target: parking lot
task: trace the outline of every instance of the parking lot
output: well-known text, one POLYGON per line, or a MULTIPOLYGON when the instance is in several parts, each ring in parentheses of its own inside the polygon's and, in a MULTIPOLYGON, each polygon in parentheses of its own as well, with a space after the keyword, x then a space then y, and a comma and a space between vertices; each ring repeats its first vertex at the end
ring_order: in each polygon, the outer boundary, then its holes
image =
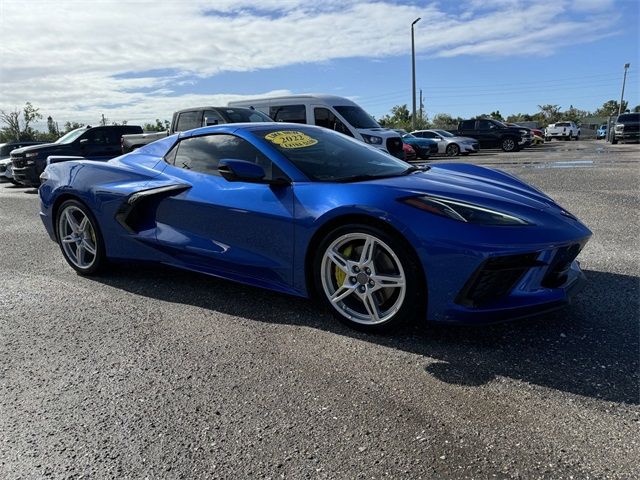
MULTIPOLYGON (((532 319, 485 327, 416 326, 392 336, 374 336, 351 331, 309 301, 163 267, 119 265, 101 277, 83 278, 73 272, 40 224, 37 191, 0 183, 0 478, 387 478, 602 478, 640 478, 639 335, 640 146, 588 141, 550 143, 511 154, 491 150, 456 160, 506 169, 543 190, 590 227, 594 235, 579 258, 589 281, 568 309, 532 319)), ((451 161, 437 156, 433 162, 451 161)))

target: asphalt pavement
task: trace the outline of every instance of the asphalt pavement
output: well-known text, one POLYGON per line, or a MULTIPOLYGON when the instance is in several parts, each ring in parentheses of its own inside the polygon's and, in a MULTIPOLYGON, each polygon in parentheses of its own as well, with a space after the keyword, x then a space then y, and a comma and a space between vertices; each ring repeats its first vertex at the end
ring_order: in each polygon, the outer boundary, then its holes
POLYGON ((486 152, 460 160, 506 169, 542 189, 591 227, 595 235, 579 257, 589 282, 570 307, 542 317, 487 327, 416 326, 392 336, 367 335, 349 330, 311 302, 170 268, 122 264, 95 278, 80 278, 64 261, 57 245, 48 239, 38 217, 38 198, 35 190, 0 184, 0 479, 63 478, 152 478, 169 479, 318 478, 483 479, 487 478, 612 479, 640 478, 640 407, 639 370, 640 146, 583 141, 553 143, 515 153, 486 152))

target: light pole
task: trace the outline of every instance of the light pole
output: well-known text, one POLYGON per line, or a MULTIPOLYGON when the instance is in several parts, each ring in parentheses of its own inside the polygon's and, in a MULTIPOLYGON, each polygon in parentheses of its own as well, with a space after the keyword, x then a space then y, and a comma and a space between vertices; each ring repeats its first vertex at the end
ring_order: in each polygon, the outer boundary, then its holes
POLYGON ((626 63, 624 66, 624 72, 621 96, 618 113, 618 117, 622 113, 623 99, 627 73, 628 68, 630 67, 630 63, 626 63))
POLYGON ((414 25, 422 19, 419 17, 411 23, 411 36, 412 58, 412 130, 416 130, 416 90, 415 67, 415 54, 414 31, 414 25))

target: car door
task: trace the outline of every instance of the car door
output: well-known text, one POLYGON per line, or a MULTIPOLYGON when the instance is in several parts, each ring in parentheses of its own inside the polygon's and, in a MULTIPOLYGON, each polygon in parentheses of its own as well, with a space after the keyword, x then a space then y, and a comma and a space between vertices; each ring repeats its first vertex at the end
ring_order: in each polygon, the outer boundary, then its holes
POLYGON ((491 121, 482 119, 477 121, 478 134, 478 138, 482 147, 487 148, 494 148, 498 146, 498 135, 496 126, 491 121))
POLYGON ((99 127, 90 130, 83 134, 77 141, 80 146, 80 150, 79 154, 91 160, 108 160, 120 154, 120 138, 117 129, 99 127))
POLYGON ((426 132, 420 132, 423 138, 429 139, 434 141, 437 142, 438 148, 438 153, 445 153, 446 151, 446 143, 440 135, 434 132, 424 131, 426 132))
POLYGON ((257 163, 265 169, 267 179, 284 175, 267 157, 248 141, 230 134, 210 134, 182 139, 166 157, 168 165, 163 172, 178 178, 191 185, 190 189, 161 201, 156 211, 157 241, 179 264, 230 278, 287 289, 292 283, 293 235, 293 194, 291 186, 285 185, 274 186, 267 183, 229 182, 219 175, 217 168, 221 159, 239 159, 257 163))

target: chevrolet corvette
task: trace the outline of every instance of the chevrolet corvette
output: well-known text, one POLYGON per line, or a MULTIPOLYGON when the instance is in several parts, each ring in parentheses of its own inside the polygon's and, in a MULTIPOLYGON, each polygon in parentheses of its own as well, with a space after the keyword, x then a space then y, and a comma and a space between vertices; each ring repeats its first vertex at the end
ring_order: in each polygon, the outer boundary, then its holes
POLYGON ((538 314, 567 305, 585 279, 576 258, 592 234, 586 226, 542 192, 506 172, 468 164, 444 163, 428 166, 414 166, 339 133, 314 126, 282 123, 256 123, 205 127, 170 136, 107 162, 76 160, 48 165, 40 179, 41 218, 51 239, 58 243, 66 262, 81 275, 97 274, 109 260, 156 262, 293 295, 318 298, 340 320, 353 327, 369 331, 383 331, 415 319, 472 324, 505 320, 538 314))

